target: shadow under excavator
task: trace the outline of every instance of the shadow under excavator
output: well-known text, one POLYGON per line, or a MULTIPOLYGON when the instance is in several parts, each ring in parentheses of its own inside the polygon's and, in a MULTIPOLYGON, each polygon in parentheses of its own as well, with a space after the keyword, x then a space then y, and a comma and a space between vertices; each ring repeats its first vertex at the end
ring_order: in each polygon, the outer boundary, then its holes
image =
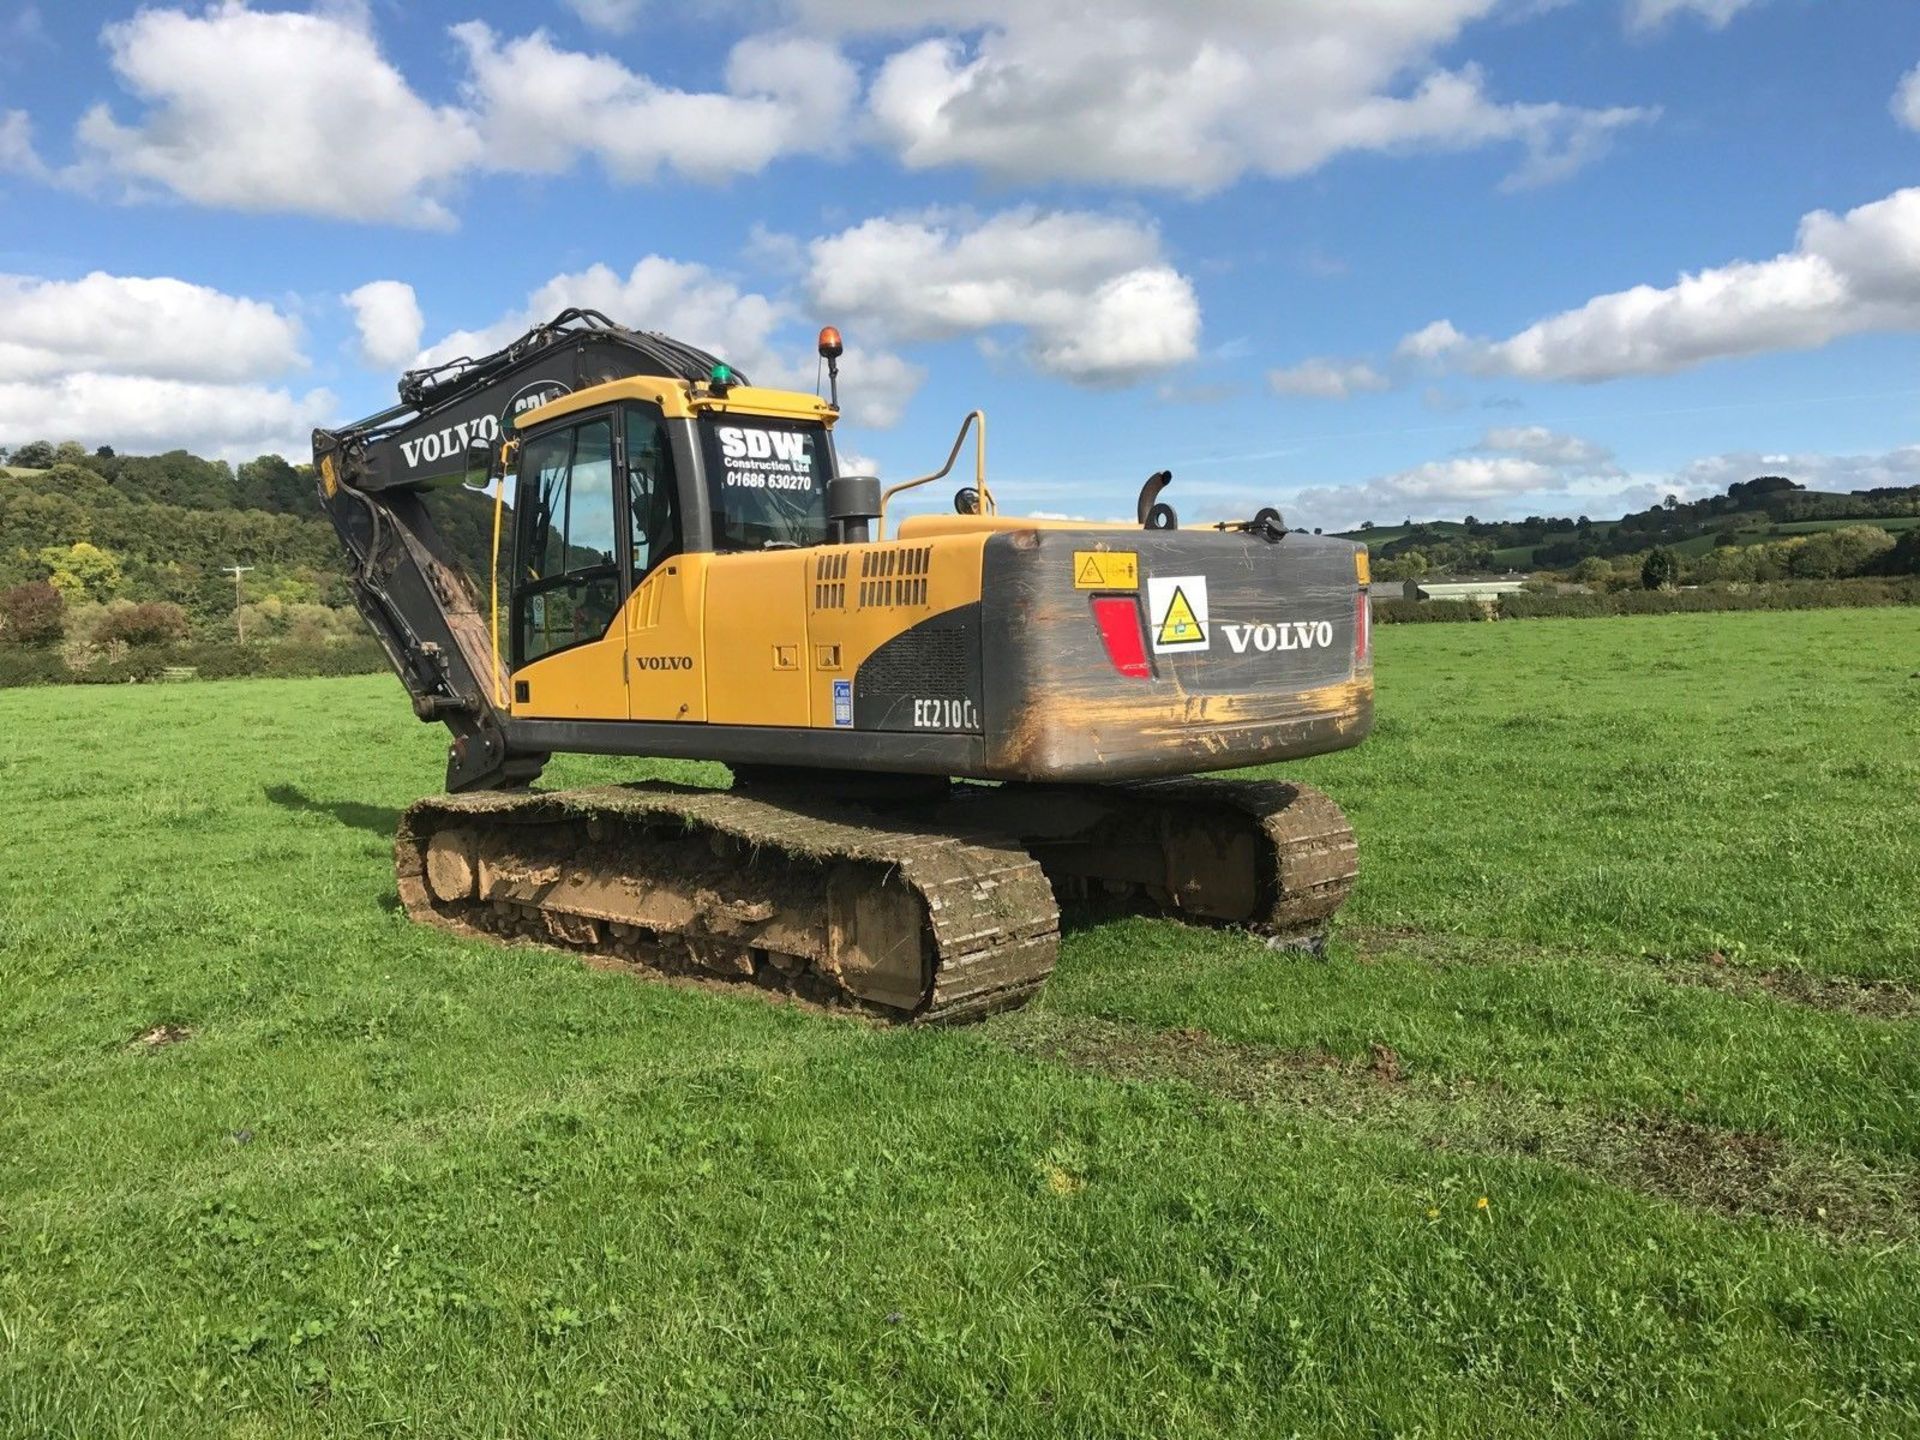
POLYGON ((344 826, 360 829, 390 839, 395 835, 401 814, 399 809, 369 805, 351 801, 329 801, 316 799, 296 786, 282 784, 265 787, 265 796, 273 803, 284 808, 300 812, 328 815, 344 826))

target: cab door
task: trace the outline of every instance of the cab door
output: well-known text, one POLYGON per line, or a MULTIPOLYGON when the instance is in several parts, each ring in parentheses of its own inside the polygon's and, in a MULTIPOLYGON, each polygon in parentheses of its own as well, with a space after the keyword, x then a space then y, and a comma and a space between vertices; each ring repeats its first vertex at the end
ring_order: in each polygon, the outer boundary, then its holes
POLYGON ((633 597, 627 608, 628 716, 636 720, 699 722, 707 718, 706 683, 702 637, 708 555, 685 553, 679 481, 670 436, 658 406, 635 402, 624 408, 622 451, 633 597))
POLYGON ((623 720, 628 714, 625 632, 617 623, 627 594, 614 483, 614 414, 603 412, 531 437, 523 447, 515 497, 515 569, 510 616, 513 670, 512 712, 519 717, 623 720))

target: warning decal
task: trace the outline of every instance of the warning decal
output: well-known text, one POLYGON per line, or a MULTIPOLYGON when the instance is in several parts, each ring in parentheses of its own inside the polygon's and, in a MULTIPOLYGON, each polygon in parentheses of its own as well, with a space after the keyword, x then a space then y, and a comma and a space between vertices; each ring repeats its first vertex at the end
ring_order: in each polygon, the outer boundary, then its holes
POLYGON ((1148 580, 1148 609, 1152 647, 1155 653, 1203 650, 1209 649, 1209 609, 1206 577, 1202 576, 1152 577, 1148 580))
POLYGON ((1137 552, 1075 551, 1073 555, 1075 589, 1138 590, 1137 552))

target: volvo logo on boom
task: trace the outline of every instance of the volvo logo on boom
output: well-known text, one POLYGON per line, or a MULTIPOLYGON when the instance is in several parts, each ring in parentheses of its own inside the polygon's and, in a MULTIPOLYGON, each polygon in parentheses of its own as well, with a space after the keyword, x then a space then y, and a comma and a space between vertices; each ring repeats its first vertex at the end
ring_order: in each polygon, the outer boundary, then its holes
POLYGON ((1303 622, 1260 623, 1251 625, 1222 623, 1218 627, 1234 654, 1244 654, 1251 650, 1262 653, 1330 648, 1334 642, 1333 625, 1329 620, 1303 622))
POLYGON ((500 415, 484 414, 454 423, 416 438, 399 442, 403 461, 408 470, 449 458, 462 457, 472 449, 488 446, 499 439, 504 429, 510 433, 516 417, 571 392, 564 382, 543 379, 524 386, 510 398, 500 415))

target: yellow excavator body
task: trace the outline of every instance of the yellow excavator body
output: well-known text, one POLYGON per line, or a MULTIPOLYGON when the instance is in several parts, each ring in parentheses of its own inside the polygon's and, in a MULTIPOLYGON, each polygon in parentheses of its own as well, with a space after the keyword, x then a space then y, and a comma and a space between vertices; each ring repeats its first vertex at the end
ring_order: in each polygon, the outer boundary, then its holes
MULTIPOLYGON (((941 470, 891 489, 839 470, 834 399, 751 385, 703 351, 572 311, 498 353, 405 376, 399 407, 314 440, 321 499, 354 563, 354 594, 422 717, 450 728, 448 797, 420 802, 395 839, 402 898, 416 918, 466 932, 539 941, 658 971, 700 974, 915 1019, 965 1018, 1020 1001, 1044 980, 1057 952, 1058 896, 1111 896, 1291 944, 1317 944, 1356 875, 1352 831, 1330 800, 1305 786, 1186 778, 1359 744, 1372 722, 1372 673, 1365 548, 1288 529, 1277 513, 1181 529, 1157 473, 1140 492, 1134 526, 1004 515, 986 482, 983 415, 970 415, 941 470), (550 754, 566 751, 721 760, 735 770, 732 792, 693 792, 655 784, 563 793, 530 789, 550 754), (439 535, 423 496, 481 471, 495 486, 495 548, 484 586, 471 584, 439 535), (950 515, 914 514, 886 530, 894 500, 951 472, 971 431, 976 464, 950 515)), ((823 332, 822 357, 838 361, 838 333, 823 332)))

